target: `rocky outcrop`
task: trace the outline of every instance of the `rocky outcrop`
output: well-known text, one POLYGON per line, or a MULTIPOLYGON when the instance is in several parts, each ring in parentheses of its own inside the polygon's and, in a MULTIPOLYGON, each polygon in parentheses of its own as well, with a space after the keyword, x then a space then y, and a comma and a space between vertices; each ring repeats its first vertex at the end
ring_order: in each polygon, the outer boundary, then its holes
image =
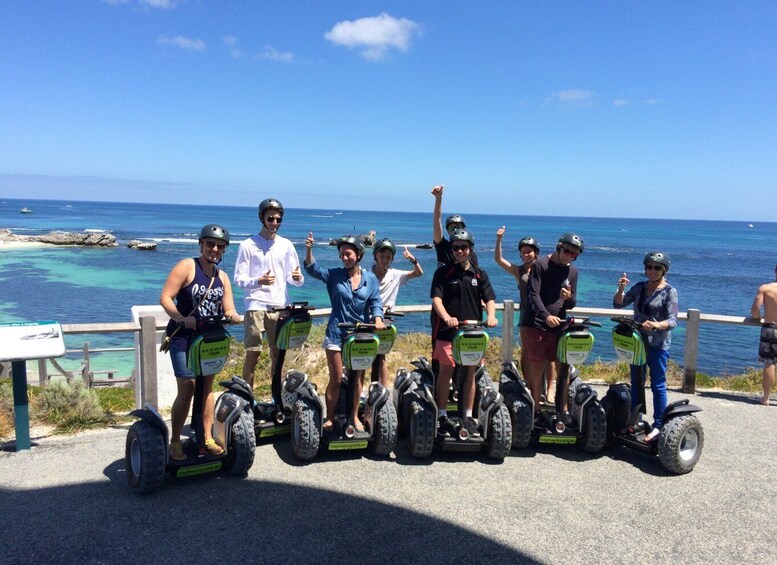
POLYGON ((134 239, 127 243, 127 247, 136 249, 141 250, 156 250, 158 243, 156 242, 146 242, 139 240, 134 239))
MULTIPOLYGON (((365 247, 372 247, 375 243, 377 238, 375 230, 371 230, 368 234, 354 236, 361 239, 365 247)), ((341 239, 341 237, 330 239, 329 245, 337 245, 341 239)))
POLYGON ((106 233, 82 233, 60 232, 52 232, 48 234, 31 236, 14 234, 8 229, 0 229, 0 241, 19 242, 34 242, 45 243, 55 245, 117 247, 116 236, 106 233))

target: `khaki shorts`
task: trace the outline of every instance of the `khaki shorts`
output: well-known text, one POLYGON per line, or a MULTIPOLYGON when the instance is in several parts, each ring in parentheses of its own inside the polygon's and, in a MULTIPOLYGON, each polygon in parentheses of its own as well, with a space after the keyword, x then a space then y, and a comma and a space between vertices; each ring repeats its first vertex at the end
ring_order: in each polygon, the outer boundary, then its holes
POLYGON ((244 346, 247 351, 261 352, 262 348, 262 341, 264 337, 274 342, 280 313, 276 312, 271 313, 264 310, 244 312, 244 346))

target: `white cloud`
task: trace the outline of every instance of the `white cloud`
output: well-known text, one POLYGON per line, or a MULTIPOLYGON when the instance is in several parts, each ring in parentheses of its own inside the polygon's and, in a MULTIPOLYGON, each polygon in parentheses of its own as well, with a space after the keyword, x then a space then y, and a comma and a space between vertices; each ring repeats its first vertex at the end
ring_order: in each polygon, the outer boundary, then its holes
POLYGON ((264 50, 255 57, 269 60, 280 62, 287 63, 293 62, 294 58, 294 54, 291 52, 281 52, 277 51, 274 47, 268 45, 263 49, 264 50))
POLYGON ((205 42, 200 39, 193 39, 184 37, 179 35, 174 37, 170 37, 162 35, 157 39, 157 44, 166 44, 173 45, 185 51, 200 51, 205 49, 205 42))
POLYGON ((177 0, 104 0, 107 4, 112 5, 126 4, 137 1, 138 4, 154 8, 163 9, 173 9, 179 1, 177 0))
POLYGON ((623 99, 616 99, 612 101, 613 106, 619 107, 626 106, 630 105, 630 101, 623 99))
POLYGON ((555 92, 551 95, 551 100, 562 106, 570 108, 585 108, 597 105, 596 94, 594 91, 579 89, 569 89, 566 90, 555 92))
POLYGON ((644 99, 644 103, 651 106, 656 105, 663 103, 663 99, 650 98, 645 100, 644 99))
POLYGON ((412 38, 421 33, 421 26, 414 21, 404 18, 395 18, 384 12, 377 16, 363 18, 351 21, 342 21, 335 24, 333 28, 324 35, 325 39, 335 44, 358 50, 363 58, 370 60, 381 60, 392 48, 404 52, 409 49, 412 38))
POLYGON ((225 36, 223 39, 223 43, 230 48, 230 53, 232 57, 236 59, 242 57, 243 53, 237 46, 238 39, 233 36, 225 36))

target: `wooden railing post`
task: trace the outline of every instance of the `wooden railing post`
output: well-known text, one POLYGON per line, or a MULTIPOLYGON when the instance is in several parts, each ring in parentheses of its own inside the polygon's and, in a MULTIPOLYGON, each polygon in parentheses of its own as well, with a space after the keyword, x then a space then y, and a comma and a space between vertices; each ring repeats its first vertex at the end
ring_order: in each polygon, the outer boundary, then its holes
POLYGON ((38 362, 39 386, 43 387, 47 386, 48 382, 47 363, 47 359, 39 359, 38 362))
POLYGON ((687 313, 686 332, 685 351, 683 363, 684 369, 682 392, 689 394, 695 393, 699 334, 701 312, 697 309, 688 309, 687 313))
POLYGON ((502 329, 502 363, 509 363, 513 361, 514 345, 514 337, 513 333, 514 329, 514 302, 511 300, 505 300, 504 305, 502 329))
POLYGON ((140 335, 140 380, 141 400, 139 408, 143 407, 148 402, 156 408, 158 405, 157 368, 156 343, 156 319, 152 316, 144 316, 139 319, 141 328, 140 335))

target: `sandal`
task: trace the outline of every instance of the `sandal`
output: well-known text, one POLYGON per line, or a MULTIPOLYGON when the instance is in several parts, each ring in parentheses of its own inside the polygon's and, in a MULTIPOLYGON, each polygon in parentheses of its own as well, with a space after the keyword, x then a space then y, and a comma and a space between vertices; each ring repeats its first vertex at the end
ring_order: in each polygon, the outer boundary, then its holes
POLYGON ((216 443, 214 439, 212 438, 205 441, 205 447, 209 454, 213 456, 217 456, 224 453, 224 449, 216 443))
POLYGON ((182 445, 180 441, 176 442, 171 442, 169 448, 169 455, 170 459, 177 461, 181 461, 186 460, 186 456, 183 450, 182 445))
POLYGON ((330 420, 326 421, 321 429, 325 432, 329 432, 333 430, 334 428, 334 423, 330 420))

